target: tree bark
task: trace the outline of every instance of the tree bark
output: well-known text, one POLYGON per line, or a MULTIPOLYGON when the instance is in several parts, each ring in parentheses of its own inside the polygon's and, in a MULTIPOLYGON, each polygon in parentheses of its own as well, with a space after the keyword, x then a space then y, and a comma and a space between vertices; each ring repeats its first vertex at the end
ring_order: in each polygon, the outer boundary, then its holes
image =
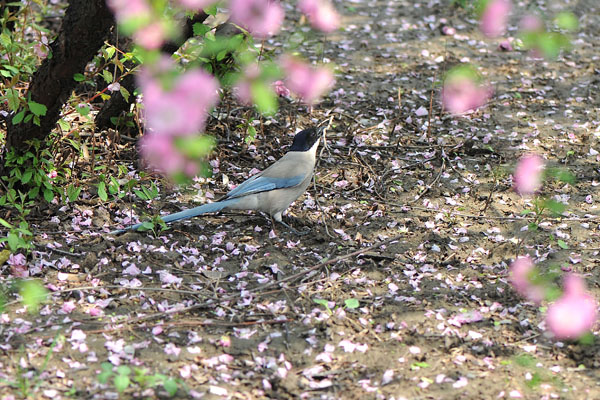
POLYGON ((112 14, 106 5, 105 0, 71 0, 63 21, 57 38, 50 46, 52 56, 45 59, 33 76, 26 98, 47 106, 47 111, 45 116, 40 117, 40 126, 31 123, 22 123, 15 125, 9 120, 7 125, 6 152, 12 149, 21 152, 28 148, 26 141, 33 139, 43 140, 48 136, 59 118, 62 107, 77 84, 73 77, 74 73, 83 73, 86 65, 99 50, 115 22, 112 14))

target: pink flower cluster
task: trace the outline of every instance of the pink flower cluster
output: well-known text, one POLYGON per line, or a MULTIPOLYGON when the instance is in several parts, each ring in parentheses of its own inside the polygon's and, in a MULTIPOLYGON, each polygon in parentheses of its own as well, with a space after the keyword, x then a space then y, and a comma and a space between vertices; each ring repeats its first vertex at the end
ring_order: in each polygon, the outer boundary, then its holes
POLYGON ((563 280, 564 291, 562 296, 548 307, 546 318, 546 323, 549 329, 557 339, 577 339, 587 332, 591 330, 597 318, 597 304, 594 297, 587 293, 584 280, 579 276, 572 274, 567 274, 563 280))
POLYGON ((532 260, 528 255, 524 257, 519 257, 511 264, 510 271, 510 280, 516 292, 525 298, 539 305, 545 299, 545 290, 543 286, 534 284, 531 282, 531 278, 536 272, 534 264, 532 260))
MULTIPOLYGON (((580 337, 592 328, 597 318, 597 304, 594 298, 586 291, 585 282, 579 276, 572 274, 566 274, 563 280, 564 291, 562 296, 548 307, 546 318, 547 327, 557 339, 576 339, 580 337)), ((532 278, 537 273, 533 262, 529 256, 517 258, 510 266, 510 281, 517 293, 538 305, 545 299, 546 291, 543 285, 532 282, 532 278)))
POLYGON ((533 194, 541 187, 544 167, 544 161, 539 155, 529 155, 520 159, 518 163, 513 176, 514 188, 519 194, 533 194))
POLYGON ((335 81, 332 71, 326 67, 314 67, 306 63, 295 57, 289 56, 284 56, 279 60, 286 76, 284 83, 287 88, 298 96, 303 101, 308 104, 312 104, 328 90, 334 85, 335 81))
POLYGON ((454 114, 461 114, 470 110, 476 109, 484 105, 489 99, 493 92, 491 88, 477 81, 475 77, 468 74, 456 73, 458 74, 450 74, 444 82, 442 90, 442 103, 445 109, 454 114))
POLYGON ((219 86, 215 78, 201 69, 187 71, 175 78, 171 85, 170 89, 165 89, 164 84, 156 73, 145 70, 139 75, 139 85, 142 90, 147 132, 141 142, 141 154, 149 165, 165 173, 170 174, 182 171, 189 175, 195 174, 197 166, 196 160, 188 160, 176 147, 177 138, 187 137, 198 134, 204 129, 207 116, 210 109, 215 106, 219 98, 218 90, 219 86))
POLYGON ((309 21, 313 27, 324 32, 331 32, 337 29, 340 24, 340 17, 329 0, 299 0, 298 5, 299 10, 307 16, 309 21))
POLYGON ((512 9, 512 4, 511 0, 490 0, 480 18, 480 29, 485 36, 492 37, 498 37, 505 33, 507 24, 508 18, 512 9))
POLYGON ((284 18, 284 11, 278 1, 272 0, 231 0, 230 4, 231 20, 249 31, 254 36, 258 38, 265 38, 273 35, 279 32, 281 26, 284 18))

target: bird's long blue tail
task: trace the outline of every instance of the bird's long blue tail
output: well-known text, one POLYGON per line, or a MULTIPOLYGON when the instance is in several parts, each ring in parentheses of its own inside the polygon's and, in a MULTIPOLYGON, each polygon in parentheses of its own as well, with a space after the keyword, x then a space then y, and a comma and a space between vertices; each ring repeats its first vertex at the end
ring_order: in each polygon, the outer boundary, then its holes
MULTIPOLYGON (((223 209, 229 205, 237 201, 239 199, 230 199, 202 205, 194 208, 171 214, 161 217, 164 222, 168 223, 180 220, 192 218, 204 214, 217 212, 223 209)), ((131 230, 137 230, 143 223, 138 223, 119 230, 112 231, 110 234, 119 234, 131 230)))

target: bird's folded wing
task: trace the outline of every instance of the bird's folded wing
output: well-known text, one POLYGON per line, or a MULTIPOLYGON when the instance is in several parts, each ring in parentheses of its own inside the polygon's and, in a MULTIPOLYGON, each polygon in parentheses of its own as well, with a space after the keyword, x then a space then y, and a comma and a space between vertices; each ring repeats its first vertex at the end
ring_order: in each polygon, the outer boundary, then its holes
POLYGON ((305 179, 305 175, 298 175, 291 177, 283 178, 263 176, 259 176, 251 178, 241 184, 226 195, 224 199, 231 199, 262 192, 285 188, 293 187, 298 185, 305 179))

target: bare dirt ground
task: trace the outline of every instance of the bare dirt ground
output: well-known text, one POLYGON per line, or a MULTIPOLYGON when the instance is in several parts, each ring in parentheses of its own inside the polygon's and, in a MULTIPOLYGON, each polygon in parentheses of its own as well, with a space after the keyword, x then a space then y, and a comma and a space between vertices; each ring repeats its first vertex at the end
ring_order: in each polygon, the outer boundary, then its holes
MULTIPOLYGON (((522 51, 499 52, 497 40, 483 39, 472 16, 441 1, 353 1, 337 2, 346 29, 327 38, 319 36, 303 44, 302 53, 338 65, 336 88, 312 111, 285 101, 275 119, 265 120, 252 147, 244 144, 244 134, 235 128, 243 116, 225 112, 232 107, 223 102, 209 126, 220 142, 213 166, 214 178, 184 189, 162 186, 160 198, 147 203, 132 197, 106 205, 92 195, 88 201, 39 211, 36 241, 41 245, 30 259, 30 272, 53 290, 52 299, 37 316, 29 316, 18 303, 9 304, 2 317, 0 375, 10 382, 28 382, 34 398, 118 398, 115 385, 98 383, 101 362, 142 368, 180 380, 175 398, 434 399, 600 399, 599 344, 560 343, 547 336, 541 311, 515 294, 507 282, 507 267, 517 254, 530 254, 546 268, 555 266, 583 274, 593 294, 600 298, 598 266, 600 249, 598 201, 600 135, 599 90, 600 7, 595 1, 573 2, 533 1, 517 5, 516 16, 531 11, 575 10, 582 26, 573 39, 573 50, 554 61, 535 60, 522 51), (147 233, 129 233, 116 237, 82 234, 130 215, 134 201, 137 216, 177 211, 194 205, 194 198, 225 193, 224 177, 239 184, 254 167, 262 169, 284 153, 294 130, 331 117, 333 122, 318 163, 315 186, 287 212, 293 227, 312 229, 308 236, 295 236, 278 227, 273 235, 269 221, 258 214, 220 214, 175 224, 157 237, 147 233), (543 155, 551 165, 568 167, 577 177, 576 185, 546 184, 542 193, 569 204, 563 218, 545 217, 538 232, 524 230, 530 220, 520 214, 532 203, 513 192, 510 174, 519 155, 532 151, 543 155), (439 82, 445 70, 460 62, 474 63, 496 90, 490 105, 458 119, 440 111, 439 82), (442 36, 439 29, 444 24, 457 28, 456 36, 442 36), (569 244, 567 250, 558 246, 558 238, 569 244), (323 46, 324 54, 316 54, 317 42, 323 46)), ((167 398, 165 390, 135 384, 119 398, 167 398)), ((5 383, 0 385, 1 399, 19 398, 20 392, 5 383)), ((516 34, 516 17, 508 34, 516 34)))

